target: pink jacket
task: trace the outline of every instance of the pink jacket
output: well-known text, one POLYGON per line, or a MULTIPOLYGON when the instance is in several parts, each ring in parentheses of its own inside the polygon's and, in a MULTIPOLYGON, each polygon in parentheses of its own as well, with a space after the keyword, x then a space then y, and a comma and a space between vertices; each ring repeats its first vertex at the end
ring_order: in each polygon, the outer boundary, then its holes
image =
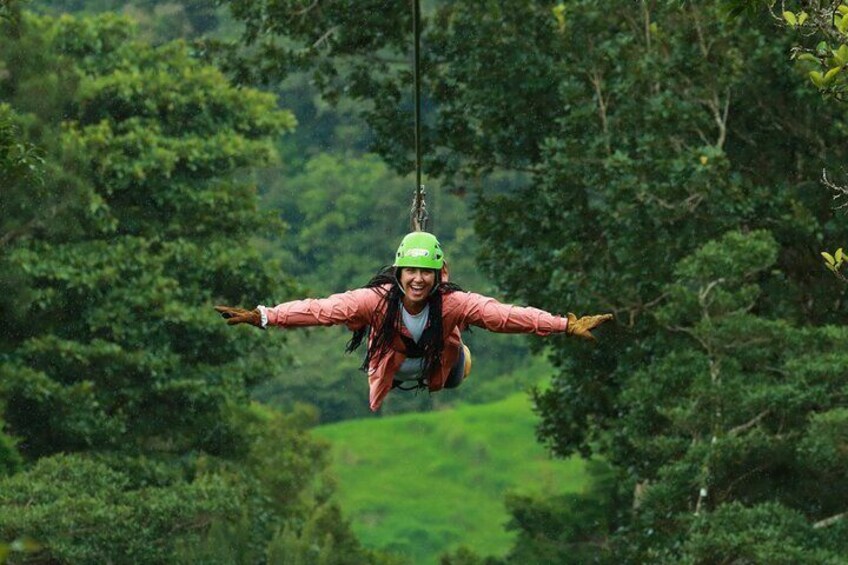
MULTIPOLYGON (((443 328, 445 343, 440 370, 429 379, 429 389, 433 391, 441 389, 459 355, 461 344, 461 332, 471 325, 501 333, 534 333, 541 336, 566 331, 567 319, 532 307, 518 307, 501 303, 492 298, 469 292, 451 292, 443 296, 443 328)), ((325 326, 345 324, 352 332, 369 325, 381 299, 381 294, 375 288, 361 288, 319 299, 307 299, 288 302, 267 309, 268 324, 284 327, 325 326)), ((392 388, 393 378, 405 359, 405 348, 399 336, 395 341, 391 352, 379 359, 373 359, 368 369, 371 411, 376 411, 392 388)), ((400 331, 411 338, 406 328, 401 325, 400 331)))

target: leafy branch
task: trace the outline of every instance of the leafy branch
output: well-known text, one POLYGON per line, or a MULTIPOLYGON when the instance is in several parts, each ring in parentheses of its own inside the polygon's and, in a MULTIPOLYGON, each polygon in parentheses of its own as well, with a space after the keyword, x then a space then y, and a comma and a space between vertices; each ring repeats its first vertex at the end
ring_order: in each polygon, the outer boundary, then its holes
POLYGON ((842 513, 835 515, 819 521, 813 524, 813 528, 818 529, 830 526, 848 517, 848 512, 842 512, 842 513))

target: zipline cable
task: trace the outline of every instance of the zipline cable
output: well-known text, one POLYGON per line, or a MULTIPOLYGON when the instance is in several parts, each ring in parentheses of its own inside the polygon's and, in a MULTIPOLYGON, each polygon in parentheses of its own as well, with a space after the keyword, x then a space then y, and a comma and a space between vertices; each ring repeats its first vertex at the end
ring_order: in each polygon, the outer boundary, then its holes
POLYGON ((424 185, 422 183, 421 113, 420 87, 420 0, 414 0, 413 5, 414 67, 414 119, 415 123, 414 130, 415 159, 416 173, 416 183, 411 212, 411 222, 413 231, 425 231, 428 215, 426 208, 424 185))

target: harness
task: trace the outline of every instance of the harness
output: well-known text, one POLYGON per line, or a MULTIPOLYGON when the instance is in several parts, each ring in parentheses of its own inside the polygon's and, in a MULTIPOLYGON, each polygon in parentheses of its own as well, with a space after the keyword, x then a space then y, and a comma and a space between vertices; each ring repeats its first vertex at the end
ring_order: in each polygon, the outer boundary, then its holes
MULTIPOLYGON (((400 333, 398 334, 404 344, 406 357, 410 359, 419 359, 424 357, 425 349, 433 341, 433 328, 430 324, 424 330, 417 344, 412 338, 400 333)), ((392 390, 396 389, 404 391, 421 390, 428 388, 426 376, 419 376, 415 383, 404 387, 403 383, 410 383, 410 381, 403 381, 398 379, 394 379, 392 385, 392 390)))

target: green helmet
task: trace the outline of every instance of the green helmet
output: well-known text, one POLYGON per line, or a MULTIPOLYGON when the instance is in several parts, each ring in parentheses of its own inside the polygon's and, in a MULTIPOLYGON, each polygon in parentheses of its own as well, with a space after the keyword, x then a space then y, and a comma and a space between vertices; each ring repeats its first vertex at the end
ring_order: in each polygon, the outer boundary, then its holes
POLYGON ((441 270, 444 264, 444 256, 440 244, 434 235, 426 232, 411 232, 404 237, 397 251, 393 267, 409 267, 441 270))

